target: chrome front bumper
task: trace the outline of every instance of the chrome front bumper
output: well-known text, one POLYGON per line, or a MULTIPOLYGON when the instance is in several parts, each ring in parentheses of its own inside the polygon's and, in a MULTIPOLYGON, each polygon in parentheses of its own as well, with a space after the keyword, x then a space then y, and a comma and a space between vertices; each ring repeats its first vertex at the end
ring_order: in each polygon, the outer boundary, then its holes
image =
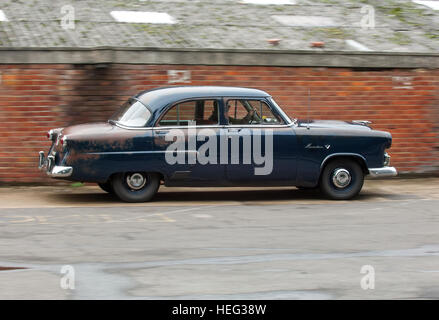
POLYGON ((395 176, 397 175, 397 171, 396 168, 387 166, 380 168, 368 168, 370 176, 374 178, 389 177, 395 176))
POLYGON ((55 163, 55 158, 53 155, 49 155, 46 159, 43 151, 40 151, 39 154, 39 166, 38 166, 40 170, 44 170, 45 169, 48 176, 55 178, 60 178, 67 177, 71 176, 73 172, 73 168, 68 166, 56 166, 55 163))

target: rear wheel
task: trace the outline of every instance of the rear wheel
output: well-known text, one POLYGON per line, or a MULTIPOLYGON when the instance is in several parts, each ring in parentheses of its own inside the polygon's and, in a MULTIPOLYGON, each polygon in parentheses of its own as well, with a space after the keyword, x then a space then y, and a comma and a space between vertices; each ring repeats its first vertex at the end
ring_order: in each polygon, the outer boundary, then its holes
POLYGON ((323 170, 320 182, 320 187, 323 193, 330 198, 336 200, 344 200, 353 198, 361 191, 364 180, 364 174, 360 165, 356 161, 348 159, 338 159, 327 164, 323 170))
POLYGON ((128 173, 120 173, 115 175, 112 179, 112 186, 115 194, 122 200, 128 202, 145 202, 151 200, 156 193, 160 185, 160 178, 159 174, 154 173, 138 172, 132 172, 128 173))

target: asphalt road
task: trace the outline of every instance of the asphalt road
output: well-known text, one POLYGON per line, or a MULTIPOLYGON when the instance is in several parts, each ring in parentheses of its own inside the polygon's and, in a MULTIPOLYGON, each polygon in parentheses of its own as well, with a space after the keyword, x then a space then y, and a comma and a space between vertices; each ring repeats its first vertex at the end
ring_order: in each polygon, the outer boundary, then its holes
POLYGON ((95 187, 40 187, 0 188, 0 299, 285 299, 384 299, 439 298, 439 179, 368 181, 360 197, 351 201, 330 201, 321 199, 318 193, 291 188, 265 189, 162 189, 154 201, 146 204, 125 204, 95 187), (60 288, 74 270, 74 290, 60 288), (363 290, 364 276, 374 280, 374 289, 363 290), (73 267, 67 275, 60 272, 65 264, 73 267), (359 273, 364 266, 368 273, 359 273))

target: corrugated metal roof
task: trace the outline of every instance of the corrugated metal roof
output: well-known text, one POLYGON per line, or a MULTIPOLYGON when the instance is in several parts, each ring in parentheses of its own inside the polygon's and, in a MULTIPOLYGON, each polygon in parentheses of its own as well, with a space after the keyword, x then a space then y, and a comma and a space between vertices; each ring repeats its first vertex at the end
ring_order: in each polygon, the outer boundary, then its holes
POLYGON ((155 47, 159 48, 228 49, 312 50, 343 51, 361 50, 364 46, 372 51, 411 52, 439 52, 439 12, 427 6, 407 0, 390 0, 386 1, 374 0, 295 0, 292 4, 266 5, 246 3, 239 0, 196 1, 192 0, 154 0, 150 1, 128 0, 71 0, 67 1, 55 0, 20 1, 14 0, 1 0, 0 7, 8 21, 0 21, 0 47, 117 47, 155 47), (111 15, 111 11, 164 12, 176 20, 176 24, 132 23, 118 22, 111 15), (365 5, 372 5, 375 28, 364 28, 365 16, 369 12, 365 5), (67 3, 74 9, 73 16, 69 16, 72 12, 60 9, 67 3), (309 44, 324 41, 324 48, 313 48, 309 44), (352 42, 346 40, 352 40, 359 44, 356 49, 351 46, 352 42), (280 41, 267 41, 271 39, 279 39, 280 41))

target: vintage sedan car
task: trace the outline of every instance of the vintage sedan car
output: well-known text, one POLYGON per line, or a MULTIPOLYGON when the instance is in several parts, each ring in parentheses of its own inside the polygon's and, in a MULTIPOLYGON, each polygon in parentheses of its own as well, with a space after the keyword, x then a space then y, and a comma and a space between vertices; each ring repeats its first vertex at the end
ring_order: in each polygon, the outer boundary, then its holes
POLYGON ((129 202, 141 202, 151 200, 162 183, 167 186, 295 186, 301 188, 320 188, 330 199, 350 199, 360 192, 366 175, 374 177, 388 177, 397 175, 396 169, 389 166, 390 158, 386 151, 391 146, 392 138, 390 133, 371 129, 368 121, 324 121, 292 119, 286 115, 269 94, 261 90, 246 88, 206 86, 184 86, 161 88, 142 92, 129 99, 107 122, 83 124, 50 130, 47 137, 53 142, 47 156, 42 150, 39 155, 39 167, 45 170, 49 176, 66 180, 98 183, 103 190, 117 195, 121 200, 129 202))

